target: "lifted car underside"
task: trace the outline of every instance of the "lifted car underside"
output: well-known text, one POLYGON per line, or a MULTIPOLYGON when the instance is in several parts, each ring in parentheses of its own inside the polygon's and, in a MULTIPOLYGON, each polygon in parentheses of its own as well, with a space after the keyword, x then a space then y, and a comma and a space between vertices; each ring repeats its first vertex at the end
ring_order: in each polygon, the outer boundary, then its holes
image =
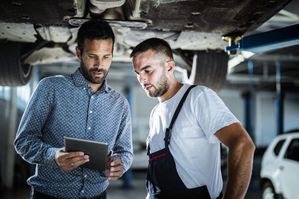
POLYGON ((233 43, 244 35, 252 33, 261 25, 285 6, 290 0, 228 0, 224 1, 214 0, 94 0, 3 0, 0 5, 0 52, 13 48, 15 52, 0 56, 0 85, 19 85, 27 83, 30 75, 31 66, 25 74, 24 66, 62 61, 74 59, 74 53, 77 30, 81 23, 92 18, 109 21, 114 29, 117 39, 114 56, 116 60, 128 60, 129 51, 140 42, 151 37, 157 37, 166 39, 174 50, 178 65, 186 70, 189 76, 194 76, 192 84, 204 83, 219 90, 226 77, 228 56, 224 51, 224 47, 233 43), (7 57, 18 58, 18 62, 9 61, 7 57), (23 75, 15 77, 16 70, 23 75), (13 67, 13 70, 8 70, 13 67))

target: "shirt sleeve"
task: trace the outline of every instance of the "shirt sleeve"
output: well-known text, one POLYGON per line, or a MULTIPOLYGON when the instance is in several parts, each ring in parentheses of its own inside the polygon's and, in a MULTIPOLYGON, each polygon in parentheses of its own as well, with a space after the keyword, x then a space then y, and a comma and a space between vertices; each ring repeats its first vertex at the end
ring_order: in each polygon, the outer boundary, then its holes
POLYGON ((123 169, 123 173, 125 173, 130 167, 132 163, 133 159, 133 153, 132 134, 132 130, 131 115, 128 103, 125 99, 124 103, 122 115, 122 119, 120 125, 119 131, 113 150, 114 155, 120 158, 122 163, 123 169))
POLYGON ((45 164, 50 165, 56 167, 55 154, 58 149, 47 144, 43 142, 42 137, 42 129, 44 125, 51 110, 51 104, 53 97, 53 89, 51 89, 49 81, 46 79, 41 80, 34 92, 25 110, 21 120, 19 126, 16 137, 14 143, 16 151, 24 160, 32 164, 45 164))
POLYGON ((215 136, 213 136, 216 132, 222 128, 231 124, 239 122, 239 121, 228 108, 216 93, 212 90, 206 87, 204 87, 202 91, 197 97, 195 101, 195 114, 200 127, 202 128, 204 133, 207 137, 209 141, 213 142, 213 139, 215 142, 215 136))

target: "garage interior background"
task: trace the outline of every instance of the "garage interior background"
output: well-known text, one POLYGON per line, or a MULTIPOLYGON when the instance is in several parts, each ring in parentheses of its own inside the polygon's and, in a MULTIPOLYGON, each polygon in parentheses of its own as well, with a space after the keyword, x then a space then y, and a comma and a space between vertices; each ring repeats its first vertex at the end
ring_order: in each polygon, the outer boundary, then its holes
MULTIPOLYGON (((240 41, 244 41, 243 45, 229 46, 227 50, 234 51, 240 51, 237 55, 229 57, 228 64, 228 73, 219 93, 220 96, 232 111, 240 120, 249 132, 258 148, 264 149, 276 135, 292 129, 298 128, 299 114, 299 24, 299 0, 293 0, 285 8, 257 29, 256 33, 267 32, 254 38, 257 42, 253 46, 247 45, 250 38, 245 37, 240 41), (281 32, 276 30, 284 27, 292 27, 281 32), (269 37, 271 35, 269 43, 265 42, 269 37), (255 53, 249 53, 244 51, 250 51, 255 53)), ((13 141, 20 117, 38 81, 45 76, 71 73, 79 66, 75 60, 65 62, 58 62, 54 64, 35 64, 31 80, 24 86, 18 87, 0 86, 0 153, 1 187, 11 188, 15 185, 26 180, 27 168, 23 166, 24 162, 15 153, 13 147, 13 141)), ((158 102, 154 99, 148 98, 138 84, 130 62, 114 62, 111 68, 107 82, 113 87, 126 95, 132 107, 134 148, 135 154, 144 153, 144 142, 147 135, 149 113, 152 107, 158 102)), ((183 68, 177 71, 178 78, 185 82, 190 82, 191 78, 183 68)), ((137 159, 133 164, 133 169, 145 167, 146 162, 137 159)), ((197 58, 193 58, 193 62, 201 58, 199 53, 197 58)))

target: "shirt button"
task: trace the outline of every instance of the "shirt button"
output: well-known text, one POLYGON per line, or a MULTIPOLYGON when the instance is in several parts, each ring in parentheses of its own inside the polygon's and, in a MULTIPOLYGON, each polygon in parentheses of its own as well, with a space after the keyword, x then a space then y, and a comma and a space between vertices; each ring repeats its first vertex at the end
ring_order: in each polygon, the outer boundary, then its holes
POLYGON ((84 190, 82 190, 81 193, 84 193, 84 190))
POLYGON ((84 175, 84 178, 87 178, 87 175, 84 175))
POLYGON ((91 127, 88 127, 88 130, 91 130, 91 127))
POLYGON ((89 112, 92 113, 92 111, 89 112))

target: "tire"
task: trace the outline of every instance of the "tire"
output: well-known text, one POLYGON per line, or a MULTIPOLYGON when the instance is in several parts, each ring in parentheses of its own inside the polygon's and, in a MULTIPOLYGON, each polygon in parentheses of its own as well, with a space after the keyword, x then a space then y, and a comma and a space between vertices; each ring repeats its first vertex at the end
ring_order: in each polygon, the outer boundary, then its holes
POLYGON ((275 191, 273 186, 270 182, 266 182, 263 187, 262 194, 262 198, 265 199, 278 199, 278 197, 275 191))
POLYGON ((189 77, 189 82, 196 85, 204 85, 209 87, 217 92, 222 88, 225 83, 226 79, 228 63, 228 56, 225 52, 219 51, 198 51, 194 54, 192 67, 190 76, 189 77))
POLYGON ((1 42, 0 45, 0 85, 7 86, 19 86, 27 84, 31 77, 32 70, 32 66, 27 64, 22 64, 21 61, 21 43, 15 42, 1 42))

